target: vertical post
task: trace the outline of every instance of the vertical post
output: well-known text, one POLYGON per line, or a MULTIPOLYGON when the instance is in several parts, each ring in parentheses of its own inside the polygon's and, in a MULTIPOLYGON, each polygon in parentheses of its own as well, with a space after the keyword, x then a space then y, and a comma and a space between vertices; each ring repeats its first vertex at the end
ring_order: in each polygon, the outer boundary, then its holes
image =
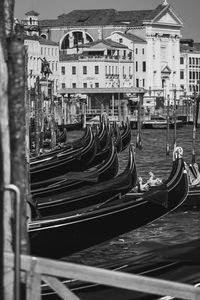
POLYGON ((142 148, 141 133, 141 106, 143 102, 143 99, 144 93, 139 92, 141 93, 139 93, 138 102, 138 113, 137 128, 136 144, 136 149, 137 147, 140 151, 142 148))
POLYGON ((127 119, 127 106, 125 102, 123 104, 123 121, 125 122, 127 119))
POLYGON ((177 129, 176 118, 176 86, 174 89, 174 150, 176 146, 177 133, 177 129))
POLYGON ((113 93, 112 95, 112 114, 113 118, 114 116, 115 102, 114 95, 113 93))
POLYGON ((35 89, 35 154, 37 157, 40 153, 40 122, 39 118, 40 119, 39 115, 40 111, 40 99, 39 101, 40 94, 39 77, 36 78, 35 89))
POLYGON ((13 26, 13 15, 14 11, 13 6, 14 2, 13 0, 13 4, 8 1, 0 1, 0 152, 0 194, 1 198, 0 221, 1 225, 0 226, 1 232, 2 234, 0 238, 0 254, 1 258, 0 273, 0 299, 14 299, 13 290, 13 269, 6 266, 5 263, 5 259, 4 255, 5 251, 13 252, 12 245, 12 237, 11 218, 13 210, 11 204, 10 193, 8 192, 3 193, 3 187, 10 183, 11 176, 10 163, 10 132, 9 127, 8 104, 8 78, 7 55, 7 47, 6 38, 12 34, 13 26))
POLYGON ((44 138, 44 94, 45 93, 41 92, 41 87, 40 90, 40 100, 39 98, 40 102, 40 147, 42 150, 43 153, 44 144, 43 146, 44 138))
POLYGON ((86 128, 86 104, 84 101, 82 104, 82 112, 83 124, 83 128, 86 128))
MULTIPOLYGON (((8 59, 9 81, 8 87, 9 95, 9 119, 10 129, 11 151, 11 183, 19 189, 21 194, 20 199, 20 223, 21 234, 20 249, 22 253, 27 254, 29 250, 27 227, 27 208, 26 203, 27 197, 26 193, 27 183, 27 174, 25 148, 25 116, 26 112, 25 107, 25 54, 23 41, 18 38, 12 38, 8 42, 8 59)), ((15 230, 13 234, 17 234, 15 230)))
POLYGON ((104 105, 105 104, 101 103, 100 114, 101 115, 103 115, 104 111, 104 105))
POLYGON ((169 101, 170 103, 169 94, 167 97, 167 127, 166 142, 166 154, 168 157, 169 153, 169 101))
POLYGON ((109 118, 109 106, 107 102, 106 104, 106 113, 109 118))
POLYGON ((196 90, 194 96, 193 111, 193 128, 192 143, 192 162, 194 165, 195 161, 195 148, 196 144, 195 146, 196 140, 196 90))
POLYGON ((51 149, 55 148, 56 144, 56 138, 55 125, 54 110, 54 101, 53 96, 54 98, 53 93, 53 81, 51 84, 51 105, 50 103, 51 117, 50 125, 51 135, 51 149))

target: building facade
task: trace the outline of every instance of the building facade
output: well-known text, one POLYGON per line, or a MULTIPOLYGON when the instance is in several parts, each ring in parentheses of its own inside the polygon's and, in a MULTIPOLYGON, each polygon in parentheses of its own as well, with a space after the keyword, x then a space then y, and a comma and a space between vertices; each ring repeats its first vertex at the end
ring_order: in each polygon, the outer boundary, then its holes
POLYGON ((22 21, 26 30, 26 35, 24 35, 24 44, 27 48, 28 62, 28 67, 27 65, 28 72, 27 76, 28 82, 28 88, 30 89, 34 87, 37 77, 44 80, 44 75, 42 72, 42 65, 45 61, 48 63, 50 72, 48 76, 48 81, 53 83, 53 94, 56 95, 59 87, 59 74, 60 76, 59 67, 59 46, 56 42, 46 39, 39 35, 38 24, 38 13, 33 11, 26 13, 26 19, 22 21))
POLYGON ((126 87, 134 87, 134 81, 133 76, 134 72, 134 68, 132 51, 129 50, 127 46, 117 43, 107 39, 108 40, 99 40, 95 42, 79 45, 79 48, 73 48, 75 53, 71 54, 67 54, 67 52, 60 52, 60 88, 103 88, 126 87))
POLYGON ((200 92, 200 44, 198 43, 195 44, 193 40, 191 39, 183 39, 181 40, 180 49, 180 80, 181 86, 184 90, 186 95, 192 96, 195 92, 198 93, 200 92))
POLYGON ((179 46, 183 24, 181 17, 177 14, 171 5, 165 1, 154 9, 150 10, 118 11, 113 9, 97 10, 76 10, 69 13, 60 15, 56 20, 41 20, 39 24, 42 34, 54 41, 59 43, 60 50, 69 50, 82 44, 90 43, 94 41, 110 38, 119 42, 120 38, 124 40, 125 45, 133 49, 133 61, 135 61, 135 72, 134 76, 135 80, 135 86, 144 86, 146 89, 151 90, 150 94, 159 96, 161 95, 168 96, 173 94, 172 90, 177 89, 178 93, 181 91, 180 84, 180 51, 179 46), (118 34, 132 35, 143 41, 143 45, 139 43, 134 49, 130 39, 121 37, 119 38, 118 34))

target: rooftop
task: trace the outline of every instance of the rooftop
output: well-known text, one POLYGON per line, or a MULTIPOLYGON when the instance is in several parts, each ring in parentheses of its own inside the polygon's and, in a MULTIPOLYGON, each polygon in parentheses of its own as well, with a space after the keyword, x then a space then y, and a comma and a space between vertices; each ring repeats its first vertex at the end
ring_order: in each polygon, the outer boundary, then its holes
POLYGON ((128 39, 134 42, 135 43, 145 43, 147 42, 143 39, 133 34, 129 33, 118 33, 119 35, 128 39))
POLYGON ((39 41, 40 45, 41 44, 47 45, 58 46, 58 43, 55 42, 41 37, 42 36, 32 35, 24 35, 24 40, 32 40, 39 41))
POLYGON ((54 20, 50 19, 40 21, 40 27, 44 27, 71 26, 69 27, 78 26, 86 26, 119 25, 142 26, 144 21, 150 21, 154 19, 160 12, 168 8, 171 5, 167 4, 162 4, 158 5, 155 9, 151 10, 144 10, 122 11, 118 11, 114 9, 103 9, 81 10, 74 10, 66 14, 64 13, 54 20))

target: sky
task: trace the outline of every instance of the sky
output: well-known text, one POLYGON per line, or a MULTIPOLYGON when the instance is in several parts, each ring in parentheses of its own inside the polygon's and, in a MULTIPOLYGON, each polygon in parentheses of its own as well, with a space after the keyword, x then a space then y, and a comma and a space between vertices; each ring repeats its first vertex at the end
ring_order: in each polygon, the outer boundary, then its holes
MULTIPOLYGON (((40 14, 39 19, 56 19, 60 14, 67 13, 73 10, 90 9, 101 9, 112 8, 118 10, 123 10, 127 11, 132 10, 139 10, 154 9, 164 1, 162 0, 15 0, 15 17, 21 20, 25 18, 25 13, 31 10, 35 10, 40 14)), ((199 15, 200 11, 200 0, 167 0, 168 2, 182 18, 184 23, 184 27, 182 31, 183 38, 192 38, 195 42, 200 42, 200 19, 199 15)))

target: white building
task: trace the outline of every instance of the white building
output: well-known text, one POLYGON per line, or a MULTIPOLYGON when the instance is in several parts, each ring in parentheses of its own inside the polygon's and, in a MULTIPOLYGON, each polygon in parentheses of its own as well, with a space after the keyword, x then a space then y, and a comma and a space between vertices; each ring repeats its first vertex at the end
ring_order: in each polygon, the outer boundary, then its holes
POLYGON ((24 45, 27 46, 28 62, 28 68, 27 72, 28 80, 28 89, 33 88, 35 84, 37 76, 41 79, 43 75, 41 71, 42 69, 42 62, 45 58, 48 63, 49 63, 49 67, 52 73, 49 74, 48 81, 53 83, 54 91, 52 92, 56 95, 57 94, 59 79, 59 48, 58 43, 47 39, 39 35, 38 26, 38 18, 39 14, 33 11, 26 13, 26 20, 22 20, 25 27, 26 33, 24 37, 24 45))
MULTIPOLYGON (((68 50, 80 44, 112 37, 117 41, 119 37, 118 34, 131 34, 146 42, 142 45, 136 47, 134 52, 135 70, 134 75, 135 81, 135 85, 144 86, 152 91, 149 93, 154 96, 168 96, 173 97, 173 90, 177 88, 177 98, 180 93, 180 48, 179 46, 183 24, 182 18, 179 15, 166 0, 161 4, 151 10, 116 11, 115 9, 95 10, 75 10, 67 14, 64 13, 54 20, 40 20, 40 27, 43 34, 60 44, 60 49, 68 50)), ((120 37, 125 44, 132 49, 131 42, 122 36, 120 37)))
POLYGON ((199 93, 200 91, 200 44, 198 43, 195 44, 192 39, 186 40, 186 39, 181 41, 180 50, 181 51, 180 58, 180 81, 182 89, 184 90, 186 95, 191 95, 195 92, 199 93))
POLYGON ((77 49, 74 49, 76 54, 66 54, 65 51, 60 53, 60 88, 102 88, 125 87, 134 87, 134 81, 133 76, 134 72, 133 55, 131 50, 126 46, 107 39, 108 40, 98 40, 95 42, 79 45, 77 53, 77 49))
POLYGON ((142 87, 147 88, 146 83, 146 48, 147 44, 145 40, 139 37, 129 33, 113 32, 109 38, 114 41, 123 45, 127 46, 130 51, 132 60, 134 59, 134 68, 133 66, 134 74, 134 86, 137 87, 142 87))

